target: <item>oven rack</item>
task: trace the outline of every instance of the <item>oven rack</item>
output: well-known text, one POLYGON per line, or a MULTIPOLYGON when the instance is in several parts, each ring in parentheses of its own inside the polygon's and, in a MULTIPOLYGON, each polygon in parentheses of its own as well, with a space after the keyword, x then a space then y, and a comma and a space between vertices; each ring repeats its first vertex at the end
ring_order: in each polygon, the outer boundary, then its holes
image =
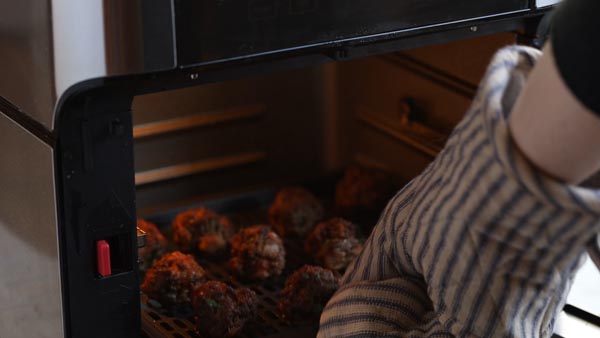
MULTIPOLYGON (((305 264, 312 264, 304 252, 302 240, 285 238, 284 242, 286 250, 286 266, 281 276, 262 283, 249 283, 239 280, 231 274, 227 267, 227 258, 219 259, 205 259, 196 257, 200 265, 206 270, 209 280, 216 280, 224 282, 234 287, 247 287, 255 291, 259 299, 257 319, 247 325, 239 338, 246 338, 269 337, 304 338, 316 336, 318 325, 318 319, 311 320, 298 323, 288 323, 281 318, 278 310, 279 292, 282 288, 286 278, 295 270, 305 264)), ((267 208, 276 195, 277 189, 264 189, 207 201, 191 204, 157 213, 144 218, 155 223, 167 238, 171 238, 170 224, 176 214, 187 209, 203 206, 207 207, 218 213, 228 215, 237 229, 257 224, 267 224, 267 208)), ((204 338, 196 332, 190 309, 181 309, 175 312, 162 310, 142 294, 142 329, 150 338, 204 338)), ((320 197, 326 210, 331 209, 329 192, 333 189, 323 188, 326 184, 314 189, 309 189, 320 197)), ((325 218, 334 216, 330 212, 326 212, 325 218)), ((369 221, 374 224, 376 218, 369 221)))
MULTIPOLYGON (((259 299, 257 317, 254 321, 248 323, 239 338, 248 338, 267 337, 271 338, 284 337, 292 338, 297 337, 315 337, 318 326, 318 320, 293 325, 282 320, 279 315, 278 304, 278 293, 282 288, 285 278, 279 278, 262 283, 250 284, 241 282, 231 275, 226 266, 226 261, 211 261, 198 259, 199 263, 206 269, 208 280, 216 280, 225 282, 234 287, 247 287, 255 291, 259 299)), ((173 316, 150 305, 146 297, 142 297, 142 330, 152 338, 202 338, 195 330, 195 325, 189 309, 184 309, 173 316)), ((301 259, 304 255, 300 243, 296 241, 290 245, 286 245, 286 270, 282 276, 287 276, 291 271, 304 263, 301 259)))

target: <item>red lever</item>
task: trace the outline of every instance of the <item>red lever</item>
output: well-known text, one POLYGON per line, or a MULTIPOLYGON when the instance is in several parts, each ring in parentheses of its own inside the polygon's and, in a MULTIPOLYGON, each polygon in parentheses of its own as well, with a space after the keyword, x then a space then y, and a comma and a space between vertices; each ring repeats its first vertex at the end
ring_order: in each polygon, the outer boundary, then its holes
POLYGON ((96 242, 98 273, 103 277, 107 277, 111 275, 110 247, 107 241, 101 240, 96 242))

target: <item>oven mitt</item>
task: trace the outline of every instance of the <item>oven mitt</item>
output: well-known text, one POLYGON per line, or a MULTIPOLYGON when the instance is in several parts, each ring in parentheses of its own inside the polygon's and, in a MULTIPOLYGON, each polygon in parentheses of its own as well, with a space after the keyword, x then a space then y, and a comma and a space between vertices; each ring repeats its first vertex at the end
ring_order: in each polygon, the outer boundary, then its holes
POLYGON ((527 47, 511 46, 498 52, 489 67, 471 108, 451 135, 444 149, 422 174, 413 180, 390 201, 369 238, 361 254, 345 273, 340 288, 327 305, 321 317, 319 337, 551 337, 555 317, 563 306, 575 273, 583 262, 588 245, 600 230, 600 191, 562 184, 540 173, 517 151, 508 131, 507 117, 540 52, 527 47))

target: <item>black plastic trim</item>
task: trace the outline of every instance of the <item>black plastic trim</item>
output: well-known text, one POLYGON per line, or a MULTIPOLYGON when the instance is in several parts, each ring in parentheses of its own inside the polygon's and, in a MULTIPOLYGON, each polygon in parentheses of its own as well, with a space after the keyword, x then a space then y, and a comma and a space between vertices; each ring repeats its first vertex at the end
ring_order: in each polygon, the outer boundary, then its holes
POLYGON ((477 0, 464 0, 459 3, 451 0, 382 0, 374 2, 369 0, 331 0, 325 1, 265 0, 209 1, 195 1, 175 0, 175 9, 177 33, 178 64, 185 65, 242 57, 254 54, 313 46, 341 43, 345 44, 357 41, 386 38, 400 32, 412 31, 435 26, 447 26, 459 22, 530 10, 528 0, 483 1, 477 0))
POLYGON ((428 45, 501 32, 523 27, 526 21, 532 18, 538 17, 552 9, 552 7, 534 10, 526 9, 510 12, 441 23, 408 28, 399 30, 327 41, 318 43, 300 45, 295 47, 276 49, 258 53, 193 63, 180 64, 179 68, 185 69, 222 64, 227 64, 233 62, 249 62, 271 57, 275 55, 285 55, 322 53, 333 60, 361 57, 428 45), (472 31, 471 27, 476 27, 477 31, 472 31))
POLYGON ((124 86, 102 83, 102 87, 77 91, 61 104, 55 156, 57 201, 61 246, 62 280, 67 292, 64 296, 64 310, 67 338, 130 338, 140 335, 140 308, 139 277, 137 271, 137 241, 133 155, 132 119, 130 110, 135 84, 129 82, 124 86), (95 244, 99 240, 113 241, 126 252, 115 256, 121 259, 113 276, 103 277, 97 274, 95 244))

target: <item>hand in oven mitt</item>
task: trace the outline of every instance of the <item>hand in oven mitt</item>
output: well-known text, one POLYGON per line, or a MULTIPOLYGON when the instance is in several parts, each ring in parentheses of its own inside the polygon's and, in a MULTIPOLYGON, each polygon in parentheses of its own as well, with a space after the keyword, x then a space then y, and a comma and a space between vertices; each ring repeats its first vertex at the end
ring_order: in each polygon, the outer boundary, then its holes
POLYGON ((359 257, 348 269, 342 280, 342 286, 326 306, 320 321, 319 337, 547 337, 551 335, 555 317, 563 306, 575 273, 583 262, 586 247, 599 231, 600 207, 600 192, 562 184, 538 172, 516 149, 509 134, 507 116, 540 52, 526 47, 510 46, 498 52, 488 69, 472 107, 453 132, 442 152, 425 170, 390 201, 359 257))

